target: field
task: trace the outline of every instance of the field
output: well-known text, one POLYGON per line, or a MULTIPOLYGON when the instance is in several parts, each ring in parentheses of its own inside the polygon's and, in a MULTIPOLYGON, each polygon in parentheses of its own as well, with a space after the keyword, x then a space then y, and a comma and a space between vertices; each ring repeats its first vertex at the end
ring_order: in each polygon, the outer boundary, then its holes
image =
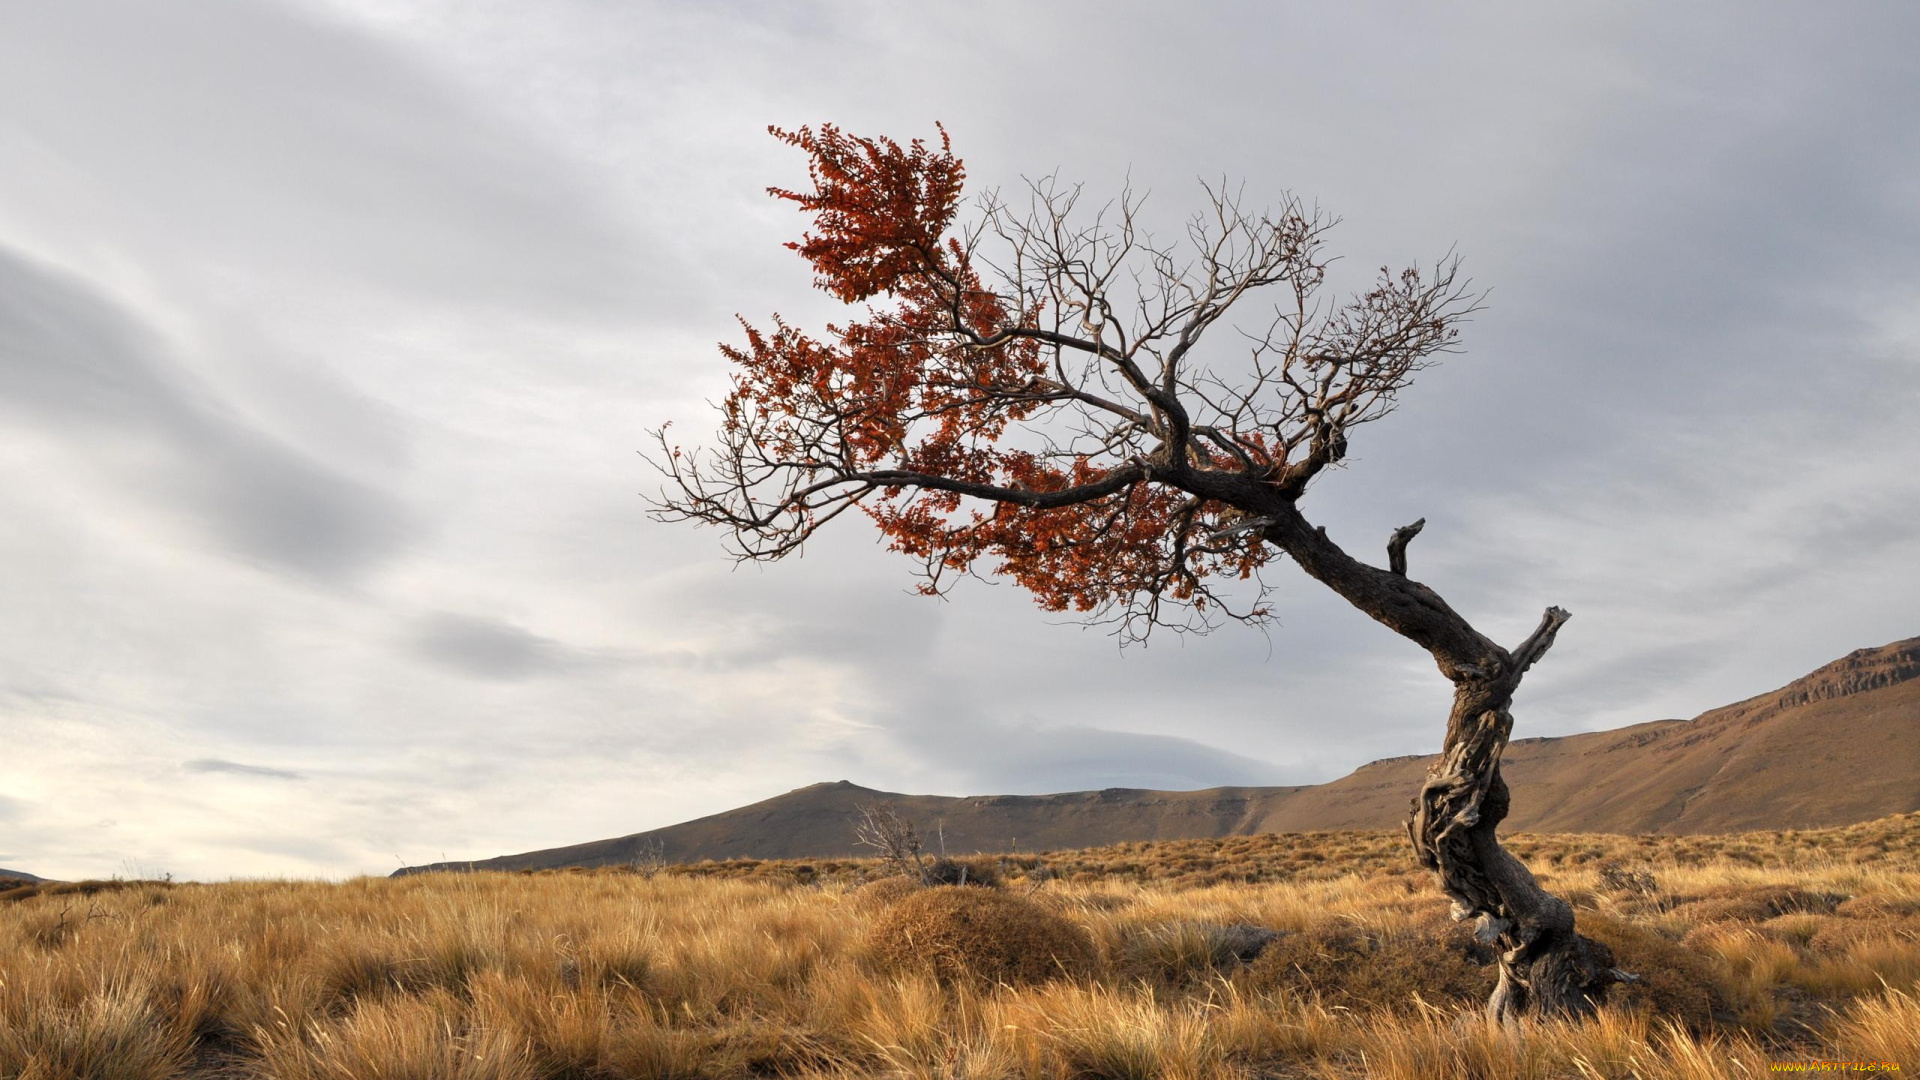
POLYGON ((1388 833, 1320 833, 1129 845, 971 864, 999 884, 921 890, 877 881, 883 867, 859 861, 709 863, 660 871, 439 875, 326 882, 114 882, 20 887, 0 894, 0 1079, 266 1077, 305 1080, 808 1076, 995 1077, 1712 1077, 1765 1074, 1773 1062, 1866 1061, 1920 1068, 1920 814, 1842 829, 1713 837, 1519 836, 1510 845, 1578 908, 1583 931, 1611 943, 1626 968, 1644 975, 1591 1023, 1490 1028, 1473 1013, 1492 982, 1488 958, 1408 860, 1404 838, 1388 833), (1248 963, 1250 926, 1278 934, 1248 963))

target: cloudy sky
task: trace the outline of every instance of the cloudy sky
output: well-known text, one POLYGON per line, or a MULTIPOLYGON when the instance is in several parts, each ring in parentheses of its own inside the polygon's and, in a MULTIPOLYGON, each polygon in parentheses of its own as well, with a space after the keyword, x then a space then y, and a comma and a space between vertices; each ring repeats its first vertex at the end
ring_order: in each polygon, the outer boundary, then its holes
POLYGON ((1372 758, 1437 749, 1449 690, 1427 657, 1280 563, 1278 625, 1130 648, 1036 607, 1014 587, 967 584, 945 602, 913 597, 911 567, 850 518, 794 561, 734 569, 717 534, 647 520, 646 429, 710 430, 735 313, 819 322, 834 313, 784 243, 804 224, 762 189, 804 183, 804 162, 763 130, 820 121, 908 139, 945 123, 979 191, 1054 172, 1108 195, 1130 180, 1171 223, 1196 207, 1202 178, 1234 177, 1257 204, 1294 192, 1344 218, 1331 241, 1351 269, 1459 253, 1490 299, 1463 342, 1310 496, 1306 510, 1355 552, 1377 553, 1393 526, 1426 516, 1413 570, 1495 638, 1516 642, 1551 602, 1576 615, 1517 703, 1522 737, 1684 716, 1771 688, 1845 652, 1920 632, 1920 81, 1910 63, 1920 10, 1903 0, 1842 5, 1468 4, 1162 4, 642 2, 0 0, 0 865, 47 875, 342 876, 624 835, 841 777, 886 790, 956 794, 1323 781, 1372 758))

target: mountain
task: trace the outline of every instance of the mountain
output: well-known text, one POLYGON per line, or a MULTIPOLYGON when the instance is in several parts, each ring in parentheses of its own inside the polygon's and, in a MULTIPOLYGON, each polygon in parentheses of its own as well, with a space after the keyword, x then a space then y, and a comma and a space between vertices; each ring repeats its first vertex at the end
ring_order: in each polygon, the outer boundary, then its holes
POLYGON ((35 883, 44 880, 34 875, 18 871, 0 869, 0 881, 21 881, 29 883, 35 883))
MULTIPOLYGON (((1512 741, 1503 759, 1503 772, 1514 795, 1507 831, 1716 833, 1758 829, 1839 826, 1920 808, 1920 637, 1851 653, 1780 689, 1704 713, 1690 721, 1655 721, 1612 731, 1512 741)), ((1321 828, 1378 827, 1398 821, 1432 757, 1376 761, 1335 782, 1309 789, 1282 817, 1321 828)))
MULTIPOLYGON (((1853 652, 1779 689, 1689 719, 1654 721, 1611 731, 1513 740, 1502 760, 1514 805, 1504 832, 1708 833, 1844 825, 1920 809, 1920 637, 1853 652)), ((928 849, 957 853, 1058 850, 1132 841, 1315 830, 1399 828, 1433 755, 1376 760, 1331 783, 1297 787, 1241 787, 1175 792, 1122 789, 1035 796, 917 796, 875 791, 843 781, 812 785, 751 805, 646 833, 484 860, 403 868, 398 874, 444 869, 532 869, 626 863, 657 841, 671 862, 734 858, 813 858, 854 855, 852 820, 864 804, 893 808, 923 831, 928 849)))

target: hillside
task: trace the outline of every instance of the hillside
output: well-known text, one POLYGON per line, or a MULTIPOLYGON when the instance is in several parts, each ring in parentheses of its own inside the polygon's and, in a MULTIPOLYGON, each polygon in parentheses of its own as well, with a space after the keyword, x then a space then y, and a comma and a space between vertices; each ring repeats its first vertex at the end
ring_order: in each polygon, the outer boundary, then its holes
MULTIPOLYGON (((1691 834, 1844 825, 1920 809, 1920 637, 1850 654, 1778 689, 1687 720, 1656 721, 1605 732, 1513 741, 1504 757, 1504 773, 1515 796, 1506 831, 1691 834)), ((1412 756, 1376 761, 1328 784, 1299 787, 1238 787, 1179 792, 1122 789, 1035 796, 916 796, 876 791, 843 781, 811 785, 758 803, 650 832, 486 860, 404 868, 398 875, 437 869, 531 869, 628 863, 657 840, 670 860, 827 857, 853 854, 851 821, 862 804, 889 806, 924 830, 928 847, 956 853, 1057 850, 1127 842, 1337 829, 1397 829, 1432 756, 1412 756)))
POLYGON ((919 796, 878 791, 843 781, 810 785, 754 804, 650 832, 495 859, 404 868, 395 876, 435 869, 535 869, 564 866, 601 866, 634 861, 647 844, 659 840, 669 861, 739 858, 799 858, 854 854, 852 821, 864 805, 890 806, 925 832, 926 848, 956 853, 1059 850, 1131 841, 1241 835, 1262 831, 1276 804, 1301 789, 1281 787, 1222 788, 1181 792, 1122 789, 1030 796, 919 796))
MULTIPOLYGON (((1920 637, 1850 654, 1772 692, 1706 712, 1690 721, 1658 721, 1605 732, 1512 741, 1503 759, 1503 772, 1515 796, 1508 831, 1653 833, 1704 833, 1844 825, 1920 808, 1920 637)), ((1268 828, 1286 829, 1383 827, 1398 822, 1432 757, 1409 757, 1372 763, 1337 781, 1304 790, 1285 804, 1268 828)))
POLYGON ((0 869, 0 880, 23 881, 31 883, 44 880, 34 875, 19 871, 0 869))

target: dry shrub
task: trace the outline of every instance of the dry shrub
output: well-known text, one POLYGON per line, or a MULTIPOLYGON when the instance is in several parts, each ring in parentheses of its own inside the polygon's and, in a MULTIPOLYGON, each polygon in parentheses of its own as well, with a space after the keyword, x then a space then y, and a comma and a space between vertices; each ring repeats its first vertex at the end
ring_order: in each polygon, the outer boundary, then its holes
POLYGON ((928 885, 961 885, 991 887, 1000 887, 1003 883, 996 859, 984 856, 967 859, 954 859, 943 856, 934 860, 927 866, 925 872, 928 885))
POLYGON ((1040 892, 1033 894, 1034 898, 1051 909, 1063 912, 1115 913, 1132 907, 1141 901, 1138 893, 1082 892, 1040 892))
POLYGON ((1835 909, 1835 914, 1852 918, 1878 918, 1920 915, 1920 897, 1857 896, 1840 903, 1835 909))
POLYGON ((1698 926, 1725 923, 1753 923, 1765 920, 1775 915, 1759 900, 1743 897, 1718 897, 1680 903, 1671 910, 1676 919, 1698 926))
POLYGON ((1600 866, 1597 873, 1597 879, 1601 889, 1639 897, 1652 897, 1660 892, 1659 884, 1651 872, 1643 868, 1631 866, 1618 862, 1609 861, 1600 866))
POLYGON ((1239 980, 1256 991, 1281 990, 1317 994, 1330 1005, 1373 1006, 1398 1010, 1413 1006, 1415 995, 1429 1002, 1479 1003, 1491 995, 1495 971, 1485 963, 1491 958, 1463 928, 1429 923, 1388 930, 1372 929, 1352 924, 1330 923, 1278 939, 1267 945, 1239 980))
POLYGON ((330 1013, 341 1013, 358 1001, 412 988, 409 973, 413 968, 407 958, 396 954, 383 944, 345 937, 323 942, 311 955, 309 962, 321 1008, 330 1013))
MULTIPOLYGON (((1723 942, 1747 936, 1751 933, 1748 926, 1732 922, 1716 922, 1702 924, 1688 928, 1680 938, 1680 944, 1683 948, 1699 952, 1712 951, 1723 942)), ((1585 930, 1583 913, 1581 930, 1585 930)))
POLYGON ((1078 975, 1092 971, 1097 956, 1087 931, 1028 899, 1002 891, 937 885, 901 899, 875 921, 868 937, 874 958, 886 967, 905 970, 927 968, 943 979, 977 979, 993 983, 1028 984, 1042 982, 1059 975, 1078 975))
POLYGON ((180 1032, 165 1025, 137 991, 131 988, 116 988, 73 1005, 41 1001, 25 1013, 0 1024, 0 1076, 55 1080, 168 1080, 185 1066, 189 1045, 180 1032))
POLYGON ((174 887, 170 881, 112 879, 71 882, 57 882, 53 881, 29 882, 20 881, 13 886, 0 890, 0 903, 17 903, 37 897, 87 897, 133 889, 147 889, 150 903, 158 903, 154 896, 164 896, 164 891, 174 887))
POLYGON ((1858 944, 1874 941, 1920 941, 1920 915, 1823 919, 1821 925, 1807 940, 1808 947, 1819 953, 1841 953, 1858 944))
POLYGON ((1136 987, 1123 989, 1097 984, 1056 984, 1001 999, 996 1018, 1002 1031, 1012 1034, 1013 1057, 1026 1059, 1029 1066, 1013 1075, 1064 1077, 1079 1080, 1195 1080, 1244 1076, 1242 1071, 1225 1067, 1222 1043, 1209 1032, 1209 1022, 1218 1010, 1196 1001, 1157 998, 1151 991, 1136 987))
POLYGON ((559 973, 564 983, 571 988, 594 986, 604 988, 625 987, 641 991, 649 987, 656 964, 652 949, 631 935, 593 940, 576 955, 564 959, 559 966, 559 973))
POLYGON ((531 1049, 505 1028, 474 1028, 453 1021, 466 1011, 448 991, 436 988, 424 996, 359 1000, 338 1020, 310 1023, 303 1029, 285 1022, 255 1033, 265 1073, 279 1080, 413 1080, 430 1076, 438 1080, 539 1080, 531 1049))
POLYGON ((1920 996, 1891 988, 1885 994, 1857 1002, 1846 1010, 1832 1035, 1834 1045, 1848 1048, 1850 1054, 1862 1058, 1908 1064, 1920 1059, 1920 996))
POLYGON ((1272 942, 1282 936, 1279 932, 1248 924, 1225 924, 1189 921, 1147 927, 1126 939, 1116 969, 1125 980, 1141 979, 1176 988, 1208 978, 1216 971, 1235 969, 1242 964, 1254 962, 1272 942))
POLYGON ((1580 915, 1578 931, 1608 946, 1614 952, 1617 967, 1640 977, 1640 981, 1613 987, 1609 999, 1627 1008, 1678 1021, 1694 1032, 1706 1031, 1717 1018, 1729 1014, 1729 999, 1712 962, 1692 947, 1669 939, 1652 930, 1599 912, 1587 912, 1580 915))
POLYGON ((904 875, 877 879, 861 885, 849 894, 858 908, 865 910, 876 910, 892 906, 896 902, 921 890, 923 886, 904 875))
MULTIPOLYGON (((1593 890, 1579 887, 1570 887, 1557 890, 1562 899, 1576 909, 1588 909, 1600 906, 1601 894, 1593 890)), ((1643 898, 1630 897, 1619 901, 1614 901, 1616 908, 1637 909, 1650 902, 1643 898)))
POLYGON ((1759 923, 1783 915, 1797 913, 1830 914, 1848 897, 1785 886, 1724 885, 1715 887, 1694 895, 1673 909, 1673 914, 1684 921, 1696 924, 1719 922, 1742 922, 1759 923))
POLYGON ((1808 947, 1813 937, 1832 922, 1839 921, 1830 916, 1801 913, 1795 913, 1775 917, 1754 928, 1755 932, 1771 940, 1800 949, 1808 947))

